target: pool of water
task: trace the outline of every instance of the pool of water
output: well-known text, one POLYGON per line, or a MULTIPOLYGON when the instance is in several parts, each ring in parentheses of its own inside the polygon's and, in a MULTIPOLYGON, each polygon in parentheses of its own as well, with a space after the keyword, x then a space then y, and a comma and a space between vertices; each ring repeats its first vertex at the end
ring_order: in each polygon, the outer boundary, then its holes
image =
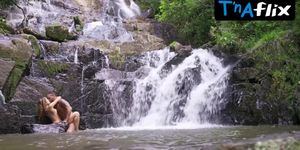
POLYGON ((225 143, 246 142, 251 139, 259 137, 263 137, 270 134, 285 133, 295 131, 300 131, 300 126, 230 126, 213 126, 211 127, 206 127, 195 129, 162 128, 160 129, 145 129, 147 130, 129 128, 107 129, 103 129, 87 130, 72 134, 36 134, 24 135, 18 134, 0 135, 0 150, 13 149, 22 149, 26 150, 37 149, 72 149, 76 150, 83 149, 202 149, 214 149, 225 143))

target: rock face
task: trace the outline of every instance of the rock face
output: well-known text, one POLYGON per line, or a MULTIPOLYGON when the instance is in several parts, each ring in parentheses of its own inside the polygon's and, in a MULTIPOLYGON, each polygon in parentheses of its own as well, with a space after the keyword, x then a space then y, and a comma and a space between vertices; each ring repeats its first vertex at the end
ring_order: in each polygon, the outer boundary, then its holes
POLYGON ((1 72, 0 77, 0 90, 2 89, 5 83, 5 82, 9 76, 9 75, 13 68, 15 64, 15 62, 13 61, 8 61, 0 59, 0 68, 1 72))
POLYGON ((66 131, 66 127, 64 125, 58 124, 50 124, 46 125, 40 124, 26 124, 21 127, 21 132, 22 134, 39 133, 65 133, 66 131))
POLYGON ((3 70, 3 74, 4 76, 8 74, 9 74, 9 76, 5 81, 5 83, 1 86, 3 86, 2 90, 5 97, 9 100, 13 97, 15 90, 19 83, 26 70, 30 64, 31 62, 31 58, 33 54, 33 51, 31 46, 29 42, 25 39, 19 36, 20 37, 12 37, 4 38, 0 39, 0 58, 11 60, 15 62, 15 64, 12 70, 10 70, 12 64, 10 62, 10 67, 6 66, 6 70, 3 70))
POLYGON ((282 59, 282 56, 288 54, 296 56, 299 56, 297 45, 292 41, 293 37, 290 37, 288 33, 287 35, 276 41, 261 46, 254 50, 253 53, 247 55, 242 58, 233 69, 231 76, 230 83, 227 93, 227 98, 228 102, 220 115, 223 123, 248 125, 269 124, 299 124, 299 91, 297 97, 297 91, 299 79, 299 73, 294 69, 289 68, 300 68, 300 64, 295 61, 282 59))
POLYGON ((16 133, 20 131, 20 127, 22 123, 20 119, 20 113, 17 107, 12 105, 4 105, 4 108, 2 105, 0 108, 0 117, 2 121, 0 123, 0 133, 16 133))
MULTIPOLYGON (((105 80, 117 79, 126 89, 121 95, 125 101, 121 104, 130 105, 125 102, 130 100, 130 92, 132 93, 133 82, 131 81, 133 76, 144 77, 148 70, 141 69, 143 62, 139 60, 144 52, 162 49, 175 38, 174 29, 168 25, 145 19, 138 19, 138 21, 126 20, 115 15, 121 7, 116 1, 104 0, 92 0, 88 1, 82 0, 73 0, 29 1, 21 0, 17 3, 25 10, 26 23, 24 29, 18 28, 17 32, 26 34, 8 35, 0 35, 0 91, 1 93, 0 100, 6 99, 6 104, 0 101, 0 120, 7 120, 7 122, 0 124, 0 133, 16 133, 21 131, 26 133, 37 132, 43 132, 39 130, 33 131, 36 129, 40 129, 44 127, 35 124, 40 123, 36 118, 37 101, 51 91, 55 91, 70 103, 74 111, 79 111, 81 115, 81 129, 90 128, 96 128, 116 126, 110 98, 114 88, 109 88, 105 80), (96 75, 102 69, 102 78, 97 78, 96 75), (94 30, 97 35, 93 39, 94 30), (19 128, 25 124, 30 124, 21 128, 19 128), (109 7, 112 3, 114 7, 109 7)), ((9 8, 0 10, 0 12, 6 19, 8 24, 15 28, 17 28, 23 20, 23 13, 18 9, 13 6, 9 8)), ((0 29, 4 25, 0 20, 0 29)), ((6 32, 2 34, 14 33, 12 32, 6 32)))
POLYGON ((76 34, 75 36, 75 33, 69 33, 69 31, 67 27, 60 25, 53 25, 51 26, 47 26, 46 29, 46 36, 50 39, 54 41, 63 42, 67 40, 76 40, 78 38, 76 34))

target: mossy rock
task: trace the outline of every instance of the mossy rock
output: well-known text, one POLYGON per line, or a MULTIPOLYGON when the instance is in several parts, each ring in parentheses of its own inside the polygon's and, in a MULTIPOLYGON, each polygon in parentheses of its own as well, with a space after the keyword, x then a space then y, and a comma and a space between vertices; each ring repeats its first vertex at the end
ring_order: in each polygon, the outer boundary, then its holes
POLYGON ((11 34, 15 33, 14 32, 14 29, 8 25, 6 23, 5 19, 4 19, 0 17, 0 33, 3 34, 8 34, 6 33, 11 34))
POLYGON ((41 53, 42 53, 41 47, 38 40, 35 36, 31 35, 26 35, 25 38, 29 40, 27 41, 29 41, 34 52, 34 54, 36 58, 40 58, 41 57, 41 53))
POLYGON ((83 20, 78 16, 75 16, 74 19, 74 21, 76 29, 77 32, 81 32, 83 30, 84 24, 83 20))
POLYGON ((69 40, 75 40, 77 39, 77 35, 74 33, 69 33, 68 28, 66 26, 58 25, 50 25, 52 26, 47 26, 46 29, 46 36, 50 39, 55 41, 62 42, 69 40))
POLYGON ((116 50, 110 53, 109 54, 109 58, 111 63, 111 67, 115 69, 121 70, 125 63, 125 60, 126 58, 124 54, 121 54, 119 50, 116 50))
POLYGON ((38 65, 40 69, 41 69, 45 76, 50 77, 52 77, 60 73, 67 72, 70 66, 68 65, 70 64, 56 62, 46 61, 40 60, 39 62, 38 60, 38 65))
POLYGON ((60 44, 59 42, 51 41, 46 41, 42 40, 41 42, 44 47, 47 54, 54 55, 58 54, 60 53, 59 49, 60 51, 60 44))
POLYGON ((169 45, 171 51, 177 52, 182 48, 184 48, 182 47, 184 46, 179 43, 175 41, 173 42, 169 45))
POLYGON ((37 32, 30 28, 27 27, 23 29, 23 32, 26 34, 32 35, 38 39, 41 40, 46 40, 47 38, 43 35, 37 32))
POLYGON ((30 44, 28 43, 26 39, 20 38, 11 38, 13 39, 3 40, 0 44, 0 56, 1 58, 10 59, 14 61, 16 63, 14 67, 4 85, 3 89, 3 93, 8 101, 13 97, 16 89, 23 76, 30 65, 31 63, 31 58, 33 54, 33 51, 30 44))

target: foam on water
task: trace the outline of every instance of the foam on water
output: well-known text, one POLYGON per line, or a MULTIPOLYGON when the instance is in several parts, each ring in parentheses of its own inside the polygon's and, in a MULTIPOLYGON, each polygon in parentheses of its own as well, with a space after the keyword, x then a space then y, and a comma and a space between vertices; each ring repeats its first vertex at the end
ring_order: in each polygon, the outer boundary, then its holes
POLYGON ((148 126, 142 127, 144 126, 125 126, 114 128, 101 128, 96 130, 106 130, 123 131, 134 131, 151 130, 190 130, 197 129, 214 128, 222 128, 226 127, 226 126, 214 124, 208 124, 210 123, 204 124, 186 124, 182 123, 175 126, 148 126))

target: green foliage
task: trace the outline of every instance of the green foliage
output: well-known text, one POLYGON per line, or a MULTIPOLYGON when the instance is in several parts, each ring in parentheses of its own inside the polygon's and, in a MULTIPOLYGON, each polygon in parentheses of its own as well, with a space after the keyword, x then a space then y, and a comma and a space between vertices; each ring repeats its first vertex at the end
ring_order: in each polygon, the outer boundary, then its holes
POLYGON ((232 21, 228 22, 221 22, 217 24, 217 26, 212 28, 211 32, 214 38, 215 43, 222 47, 229 49, 238 49, 238 52, 242 53, 246 51, 246 50, 250 50, 270 41, 272 41, 281 36, 288 30, 291 25, 291 22, 283 22, 265 21, 261 21, 241 22, 232 21))
POLYGON ((149 10, 147 9, 152 9, 155 14, 158 14, 159 12, 160 0, 137 0, 138 5, 141 7, 142 11, 149 10))
POLYGON ((300 0, 297 0, 296 3, 296 17, 293 23, 293 29, 296 35, 297 34, 299 37, 300 33, 300 0))
POLYGON ((300 58, 299 47, 296 42, 296 38, 291 32, 287 32, 279 38, 270 40, 274 40, 261 45, 254 49, 251 55, 255 58, 256 62, 256 66, 260 71, 270 75, 272 78, 272 83, 271 90, 269 98, 272 99, 286 100, 291 103, 295 100, 294 94, 300 80, 300 58))
POLYGON ((12 28, 6 24, 6 20, 0 17, 0 33, 4 34, 9 33, 13 33, 14 29, 13 31, 13 28, 12 28))
POLYGON ((56 75, 56 74, 65 72, 70 66, 68 64, 62 63, 52 62, 48 61, 44 61, 40 60, 38 63, 39 68, 43 70, 42 71, 46 76, 50 77, 56 75))
POLYGON ((84 24, 83 20, 78 16, 76 16, 72 19, 74 19, 74 22, 76 27, 75 27, 77 32, 81 32, 83 30, 84 24))
POLYGON ((35 36, 30 35, 29 37, 28 35, 28 40, 30 41, 31 45, 32 49, 33 48, 35 56, 38 58, 40 57, 42 49, 41 51, 41 48, 39 42, 35 36))
POLYGON ((17 0, 0 0, 0 8, 4 8, 8 7, 17 3, 17 0))
POLYGON ((201 0, 203 1, 195 0, 162 0, 160 7, 160 14, 157 15, 157 18, 161 21, 166 22, 171 24, 178 30, 180 35, 181 41, 185 42, 185 44, 191 44, 197 46, 199 46, 209 41, 210 37, 210 27, 214 24, 213 15, 213 1, 209 0, 201 0))

